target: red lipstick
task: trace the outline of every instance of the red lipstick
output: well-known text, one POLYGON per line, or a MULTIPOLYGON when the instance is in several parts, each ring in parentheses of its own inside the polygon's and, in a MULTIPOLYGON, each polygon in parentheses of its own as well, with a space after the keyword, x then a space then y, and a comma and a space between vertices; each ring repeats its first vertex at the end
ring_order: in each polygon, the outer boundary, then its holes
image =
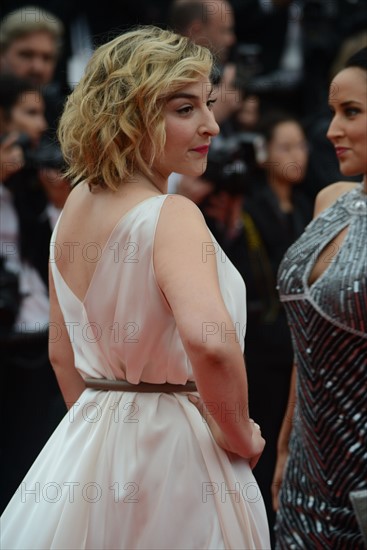
POLYGON ((206 155, 208 153, 209 149, 209 145, 204 145, 206 146, 200 146, 193 149, 192 150, 199 153, 199 154, 206 155))
POLYGON ((348 151, 349 151, 349 149, 344 147, 335 147, 336 154, 339 158, 341 156, 348 151))

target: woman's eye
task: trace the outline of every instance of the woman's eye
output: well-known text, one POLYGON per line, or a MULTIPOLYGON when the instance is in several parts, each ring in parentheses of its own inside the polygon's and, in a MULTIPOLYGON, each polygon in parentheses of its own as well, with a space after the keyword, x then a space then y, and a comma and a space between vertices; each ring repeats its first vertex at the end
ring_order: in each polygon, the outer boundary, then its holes
POLYGON ((192 105, 188 105, 178 109, 177 113, 178 112, 180 114, 188 114, 193 110, 193 106, 192 105))
POLYGON ((357 108, 350 107, 345 110, 345 114, 352 117, 357 115, 357 114, 361 111, 357 108))
POLYGON ((216 103, 217 99, 217 98, 215 99, 211 99, 207 101, 207 106, 209 109, 210 111, 215 103, 216 103))

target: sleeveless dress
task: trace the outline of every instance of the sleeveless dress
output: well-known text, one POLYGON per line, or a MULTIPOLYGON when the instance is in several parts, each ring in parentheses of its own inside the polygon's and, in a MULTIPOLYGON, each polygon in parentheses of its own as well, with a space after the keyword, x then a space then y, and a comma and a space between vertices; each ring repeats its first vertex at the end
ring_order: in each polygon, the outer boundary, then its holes
MULTIPOLYGON (((247 460, 225 452, 215 442, 204 419, 185 394, 137 393, 86 389, 52 435, 10 502, 2 517, 2 547, 8 549, 206 549, 270 549, 266 515, 260 492, 247 460)), ((179 336, 173 315, 156 281, 152 256, 155 232, 162 206, 169 194, 145 199, 122 217, 113 230, 103 251, 91 243, 82 251, 86 258, 98 262, 84 301, 80 302, 63 280, 57 268, 56 226, 51 241, 51 264, 56 290, 74 352, 76 368, 83 377, 124 379, 134 384, 141 382, 183 384, 194 379, 191 365, 179 336)), ((203 250, 216 255, 220 285, 224 300, 238 332, 243 332, 246 324, 245 286, 238 272, 214 241, 203 243, 203 250)), ((57 327, 52 327, 53 337, 57 338, 57 327)))
POLYGON ((350 491, 367 490, 367 403, 366 382, 367 360, 367 197, 360 186, 339 197, 337 201, 310 223, 301 237, 287 252, 279 269, 278 277, 280 296, 285 305, 292 334, 297 370, 297 403, 290 443, 290 453, 280 494, 280 506, 277 518, 277 548, 287 550, 298 549, 364 549, 363 539, 350 501, 350 491), (335 247, 328 260, 330 264, 323 273, 312 285, 308 284, 310 274, 320 252, 347 226, 348 230, 339 250, 335 247))

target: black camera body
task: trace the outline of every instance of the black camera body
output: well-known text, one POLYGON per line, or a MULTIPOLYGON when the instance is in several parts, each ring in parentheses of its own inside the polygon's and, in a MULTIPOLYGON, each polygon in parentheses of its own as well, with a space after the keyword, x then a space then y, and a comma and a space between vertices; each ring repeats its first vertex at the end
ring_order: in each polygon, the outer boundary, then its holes
MULTIPOLYGON (((33 169, 52 168, 63 170, 65 169, 65 164, 59 144, 54 140, 44 137, 38 147, 34 148, 32 145, 32 141, 28 135, 24 133, 20 133, 17 139, 13 144, 13 146, 19 146, 22 150, 24 158, 24 167, 33 169)), ((6 140, 9 134, 4 134, 0 136, 0 143, 6 140)))
POLYGON ((214 193, 224 191, 233 196, 240 195, 244 195, 249 191, 253 177, 258 169, 257 159, 259 149, 261 146, 262 138, 259 134, 247 132, 240 132, 232 136, 223 139, 217 147, 213 147, 209 150, 207 167, 202 177, 212 183, 215 188, 214 193))
MULTIPOLYGON (((31 167, 33 168, 36 167, 36 162, 35 153, 32 147, 32 143, 30 137, 24 133, 20 133, 16 141, 13 142, 12 146, 18 146, 22 149, 24 160, 24 166, 28 168, 31 167)), ((4 142, 8 138, 8 134, 4 134, 0 136, 0 143, 4 142)))

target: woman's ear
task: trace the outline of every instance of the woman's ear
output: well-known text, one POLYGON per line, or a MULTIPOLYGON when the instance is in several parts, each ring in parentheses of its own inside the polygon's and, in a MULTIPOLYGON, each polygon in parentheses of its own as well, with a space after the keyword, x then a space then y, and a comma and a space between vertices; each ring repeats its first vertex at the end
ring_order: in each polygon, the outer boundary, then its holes
POLYGON ((268 151, 267 144, 264 137, 262 135, 258 135, 254 140, 253 145, 254 143, 255 158, 257 163, 261 166, 267 161, 268 157, 268 151))

